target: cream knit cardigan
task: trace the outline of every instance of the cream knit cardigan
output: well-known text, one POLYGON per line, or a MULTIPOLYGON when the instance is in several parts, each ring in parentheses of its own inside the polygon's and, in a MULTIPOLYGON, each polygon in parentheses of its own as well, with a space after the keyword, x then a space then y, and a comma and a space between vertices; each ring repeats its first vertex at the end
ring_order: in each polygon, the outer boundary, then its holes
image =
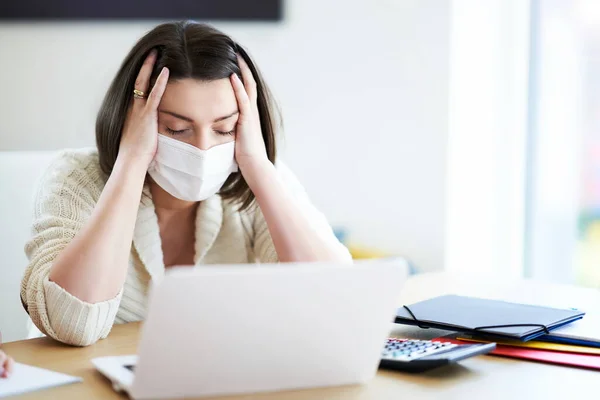
MULTIPOLYGON (((89 218, 105 185, 107 179, 100 169, 97 151, 93 149, 65 151, 53 162, 42 178, 36 195, 32 236, 25 247, 29 263, 21 283, 21 299, 33 322, 44 333, 64 343, 82 346, 88 345, 106 337, 114 324, 143 320, 146 316, 149 284, 163 277, 165 271, 157 218, 149 189, 144 187, 137 215, 126 280, 123 288, 115 298, 95 304, 86 303, 70 294, 48 278, 53 261, 75 236, 89 218)), ((266 224, 258 206, 243 212, 237 211, 234 206, 216 195, 199 203, 196 220, 195 265, 265 262, 277 262, 278 258, 266 224)), ((277 163, 279 175, 291 190, 317 235, 336 246, 351 258, 348 252, 337 240, 323 215, 314 208, 302 187, 288 169, 277 163)))

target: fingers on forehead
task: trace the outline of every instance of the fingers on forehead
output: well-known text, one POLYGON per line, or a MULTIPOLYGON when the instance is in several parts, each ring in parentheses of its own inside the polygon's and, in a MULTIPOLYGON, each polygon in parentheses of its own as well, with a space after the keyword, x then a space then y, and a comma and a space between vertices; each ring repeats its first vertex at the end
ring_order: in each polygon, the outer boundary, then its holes
POLYGON ((135 85, 135 89, 145 92, 147 92, 149 88, 149 84, 151 75, 156 61, 156 52, 154 49, 146 58, 140 70, 136 79, 135 85))

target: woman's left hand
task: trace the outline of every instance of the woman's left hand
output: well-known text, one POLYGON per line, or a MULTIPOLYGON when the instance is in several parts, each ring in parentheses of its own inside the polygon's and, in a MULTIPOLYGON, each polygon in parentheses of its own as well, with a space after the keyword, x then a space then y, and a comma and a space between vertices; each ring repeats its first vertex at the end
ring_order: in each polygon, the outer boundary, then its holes
POLYGON ((8 378, 13 371, 14 367, 14 360, 1 350, 0 351, 0 378, 8 378))
POLYGON ((256 83, 250 70, 247 64, 242 57, 238 55, 238 63, 242 73, 243 83, 236 74, 232 74, 230 78, 237 99, 239 114, 236 129, 235 157, 238 164, 243 175, 249 173, 251 169, 265 165, 265 162, 269 162, 262 133, 257 102, 257 90, 256 83))

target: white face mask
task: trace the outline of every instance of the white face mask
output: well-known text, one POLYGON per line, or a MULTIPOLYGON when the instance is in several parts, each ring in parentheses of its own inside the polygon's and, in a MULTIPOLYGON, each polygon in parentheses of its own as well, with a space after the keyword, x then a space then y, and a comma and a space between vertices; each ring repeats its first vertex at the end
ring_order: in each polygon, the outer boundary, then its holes
POLYGON ((215 146, 207 150, 202 150, 188 144, 163 135, 159 133, 157 151, 154 159, 150 165, 148 171, 153 180, 172 196, 185 201, 202 201, 218 192, 230 174, 237 171, 238 167, 235 158, 235 141, 215 146))

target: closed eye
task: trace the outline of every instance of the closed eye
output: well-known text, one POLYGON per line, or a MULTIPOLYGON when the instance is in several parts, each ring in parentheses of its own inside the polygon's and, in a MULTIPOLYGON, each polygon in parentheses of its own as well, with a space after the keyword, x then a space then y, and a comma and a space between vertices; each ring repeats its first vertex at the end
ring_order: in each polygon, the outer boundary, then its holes
POLYGON ((182 134, 189 130, 190 129, 177 130, 173 130, 169 128, 166 128, 167 132, 171 135, 175 136, 176 135, 182 134))
POLYGON ((221 131, 215 130, 214 132, 220 135, 233 135, 235 133, 235 129, 234 129, 230 131, 221 131))

